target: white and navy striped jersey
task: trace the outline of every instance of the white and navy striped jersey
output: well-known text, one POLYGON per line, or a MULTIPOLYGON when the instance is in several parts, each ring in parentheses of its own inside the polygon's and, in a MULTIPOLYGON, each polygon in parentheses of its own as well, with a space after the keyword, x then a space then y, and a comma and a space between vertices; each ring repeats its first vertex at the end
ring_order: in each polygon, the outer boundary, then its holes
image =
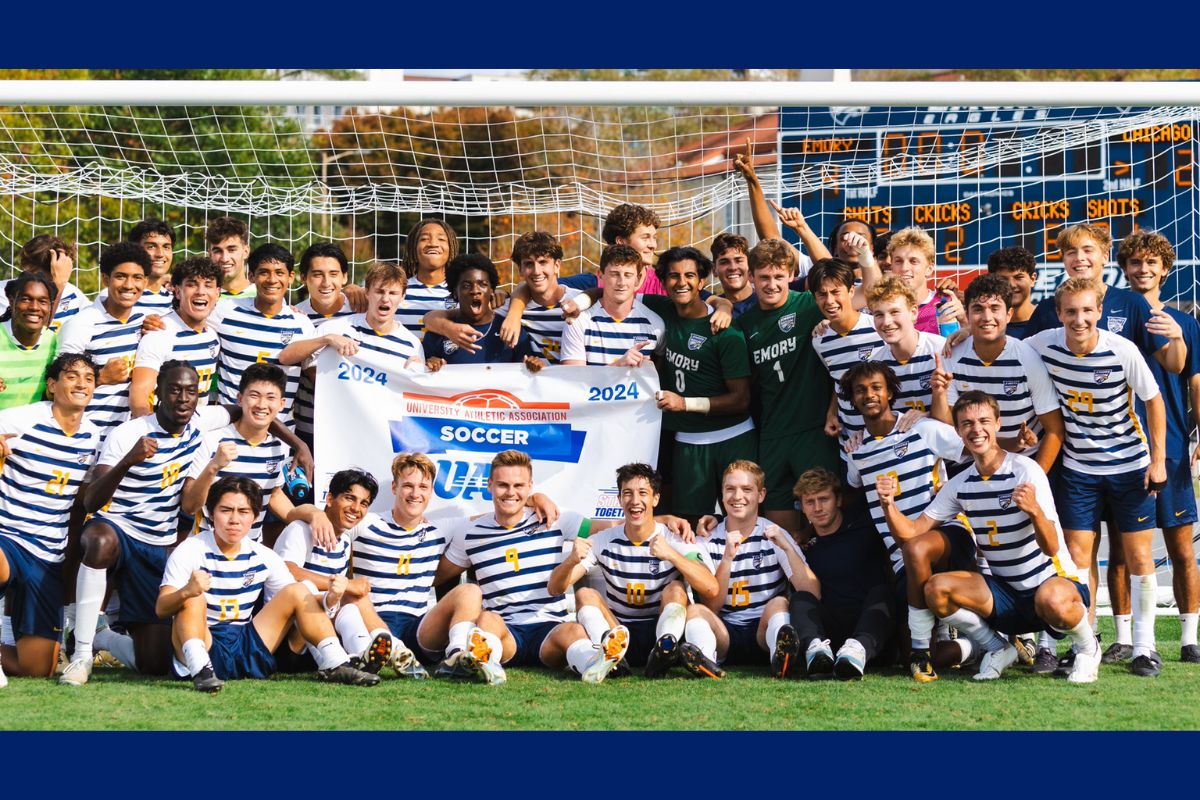
POLYGON ((883 344, 875 350, 869 360, 884 363, 894 371, 900 382, 900 392, 893 400, 893 410, 898 414, 913 409, 928 412, 932 404, 931 377, 936 365, 934 356, 941 353, 947 340, 939 335, 918 331, 919 338, 917 348, 909 359, 902 362, 895 358, 889 346, 883 344))
POLYGON ((665 324, 661 317, 649 309, 640 298, 635 300, 629 315, 620 320, 611 317, 600 302, 581 313, 573 323, 564 327, 561 337, 561 361, 575 360, 582 361, 587 365, 607 366, 621 358, 631 347, 640 342, 649 342, 641 350, 647 355, 661 346, 665 331, 665 324))
MULTIPOLYGON (((755 527, 736 550, 729 578, 728 592, 720 611, 720 617, 726 622, 737 625, 744 625, 758 622, 768 601, 778 595, 786 593, 792 570, 786 554, 781 547, 768 540, 763 534, 764 527, 774 524, 760 516, 755 527)), ((708 555, 715 566, 723 559, 727 539, 726 521, 722 521, 711 533, 707 542, 708 555)), ((801 555, 791 538, 785 533, 786 541, 797 555, 801 555)))
POLYGON ((700 562, 715 574, 715 568, 704 545, 686 543, 670 532, 664 524, 657 523, 654 532, 644 541, 635 544, 626 535, 624 525, 608 529, 589 537, 592 549, 580 565, 589 570, 599 565, 606 603, 616 618, 622 622, 653 620, 659 615, 662 590, 672 581, 682 577, 672 563, 650 556, 649 541, 655 536, 664 536, 671 547, 686 557, 700 562))
POLYGON ((1065 329, 1058 328, 1041 332, 1026 340, 1041 357, 1057 391, 1064 416, 1066 433, 1063 451, 1063 464, 1070 469, 1095 474, 1118 474, 1147 467, 1151 460, 1141 420, 1136 416, 1133 395, 1145 401, 1160 395, 1160 390, 1138 347, 1121 336, 1098 329, 1098 341, 1092 352, 1082 355, 1073 354, 1065 344, 1065 329))
POLYGON ((934 520, 945 522, 963 513, 969 522, 979 549, 993 576, 1020 592, 1032 592, 1048 579, 1057 575, 1087 584, 1087 573, 1076 568, 1067 548, 1047 477, 1035 461, 1022 455, 1007 453, 999 469, 991 477, 983 478, 974 463, 947 483, 923 513, 934 520), (1049 556, 1039 547, 1033 525, 1027 514, 1020 510, 1012 498, 1014 489, 1025 482, 1033 485, 1038 503, 1045 517, 1053 523, 1058 543, 1056 556, 1049 556))
MULTIPOLYGON (((85 353, 97 367, 102 369, 113 358, 122 358, 131 369, 135 362, 141 336, 143 314, 134 311, 125 321, 114 317, 101 304, 92 304, 68 320, 59 333, 59 353, 85 353)), ((118 384, 96 385, 92 401, 87 408, 88 417, 102 430, 101 444, 108 430, 127 420, 129 415, 129 380, 118 384)))
POLYGON ((915 518, 926 508, 947 477, 942 460, 959 461, 963 452, 963 443, 954 428, 927 417, 920 420, 905 433, 894 431, 883 437, 866 436, 861 446, 851 454, 847 467, 848 485, 865 489, 873 520, 886 545, 893 570, 898 573, 903 567, 902 555, 888 528, 875 488, 877 477, 890 474, 897 482, 896 506, 906 517, 915 518))
POLYGON ((269 316, 257 309, 254 297, 220 303, 213 315, 213 326, 220 340, 220 353, 218 365, 218 389, 222 403, 236 404, 242 372, 251 364, 258 362, 279 366, 287 376, 284 407, 279 416, 280 422, 294 428, 293 408, 301 371, 301 365, 285 366, 279 364, 278 355, 293 339, 307 339, 313 336, 314 329, 308 318, 290 305, 284 304, 276 315, 269 316))
POLYGON ((208 571, 212 578, 210 588, 204 595, 207 609, 206 616, 208 625, 243 625, 251 621, 256 604, 264 593, 266 601, 295 581, 281 557, 258 542, 243 537, 238 543, 238 553, 229 557, 219 550, 213 531, 206 531, 187 539, 177 547, 169 557, 160 586, 179 590, 187 584, 194 570, 208 571))
POLYGON ((181 360, 193 364, 199 375, 199 393, 202 403, 207 401, 215 374, 220 347, 219 340, 213 326, 209 324, 202 330, 197 332, 186 326, 177 314, 172 313, 161 318, 165 329, 144 334, 139 343, 134 366, 160 371, 162 364, 169 360, 181 360))
MULTIPOLYGON (((145 290, 134 306, 133 311, 144 315, 156 314, 154 315, 164 316, 172 312, 173 308, 174 294, 169 283, 156 292, 149 289, 145 290)), ((97 297, 95 304, 102 305, 108 296, 107 288, 101 291, 97 297)))
POLYGON ((585 521, 579 514, 564 512, 552 528, 541 523, 532 511, 527 511, 522 521, 512 527, 500 525, 493 514, 488 514, 470 523, 464 523, 456 527, 445 554, 447 560, 463 568, 474 567, 476 580, 482 590, 484 607, 500 615, 508 624, 525 624, 568 621, 569 613, 566 595, 551 596, 547 590, 548 577, 562 559, 564 551, 583 529, 586 534, 585 521))
POLYGON ((443 523, 422 522, 413 529, 405 529, 389 517, 370 514, 344 535, 352 544, 352 570, 354 577, 365 577, 370 585, 370 601, 378 612, 401 613, 416 616, 422 615, 431 606, 431 592, 438 564, 448 544, 449 534, 443 523))
MULTIPOLYGON (((404 326, 398 324, 389 333, 378 333, 368 323, 365 314, 354 314, 349 316, 337 318, 323 325, 319 335, 334 334, 345 336, 354 340, 359 344, 360 350, 369 354, 374 364, 388 364, 388 368, 396 370, 404 369, 409 359, 424 363, 425 359, 421 341, 404 326)), ((309 338, 316 338, 318 335, 315 331, 309 338)))
MULTIPOLYGON (((842 335, 831 327, 825 335, 813 339, 813 348, 831 376, 834 382, 834 391, 837 392, 842 376, 855 364, 869 361, 882 342, 875 328, 872 315, 863 310, 851 330, 842 335)), ((841 424, 840 442, 844 444, 853 433, 865 429, 862 417, 852 405, 838 396, 838 417, 841 424)))
MULTIPOLYGON (((1043 432, 1039 416, 1059 408, 1058 397, 1045 366, 1037 353, 1028 343, 1006 336, 1006 343, 1000 355, 992 362, 984 362, 973 349, 973 338, 969 337, 954 347, 950 357, 944 361, 944 368, 954 375, 948 393, 948 402, 952 407, 962 393, 974 390, 983 391, 997 400, 1000 409, 1001 437, 1016 438, 1023 423, 1040 438, 1043 432)), ((1022 452, 1031 457, 1038 451, 1038 444, 1022 452)))
POLYGON ((143 436, 154 438, 158 444, 158 451, 147 460, 132 466, 121 481, 109 502, 96 514, 97 518, 107 520, 135 539, 148 544, 167 547, 175 544, 183 482, 202 443, 205 430, 229 424, 229 413, 219 406, 198 408, 192 419, 179 435, 168 434, 159 424, 154 413, 125 422, 110 431, 96 463, 103 466, 115 466, 143 436))
POLYGON ((0 469, 0 535, 10 538, 40 560, 53 563, 63 560, 72 505, 96 457, 100 432, 85 416, 75 434, 67 435, 53 415, 50 400, 0 411, 0 435, 14 435, 7 441, 11 452, 0 469))
MULTIPOLYGON (((551 365, 558 363, 560 359, 562 337, 566 322, 562 316, 561 303, 573 299, 583 293, 579 290, 568 286, 563 286, 565 291, 559 304, 545 306, 530 300, 522 316, 521 325, 529 334, 533 342, 539 350, 540 355, 551 365)), ((510 303, 506 302, 496 314, 508 318, 510 303)))
MULTIPOLYGON (((221 443, 232 442, 237 446, 237 458, 225 468, 218 472, 216 479, 233 476, 250 478, 262 489, 262 507, 248 537, 257 541, 262 539, 262 526, 270 498, 275 489, 284 483, 283 469, 287 456, 287 449, 281 441, 269 433, 261 443, 253 444, 244 438, 235 425, 231 424, 204 434, 200 447, 196 451, 185 476, 188 480, 197 478, 211 461, 221 443)), ((197 516, 202 516, 201 530, 211 527, 205 509, 197 516)))
POLYGON ((409 278, 403 301, 395 313, 395 319, 403 325, 418 341, 422 340, 425 332, 424 323, 424 316, 427 311, 454 308, 458 305, 453 299, 445 282, 427 286, 414 276, 409 278))
POLYGON ((273 549, 285 562, 325 577, 330 577, 346 574, 349 566, 351 547, 351 540, 344 531, 333 548, 326 549, 314 543, 310 525, 306 522, 298 520, 287 525, 280 534, 273 549))
MULTIPOLYGON (((301 364, 302 370, 296 396, 296 431, 311 438, 313 434, 313 423, 314 403, 313 399, 314 387, 313 382, 302 371, 308 364, 301 364)), ((314 310, 310 297, 293 307, 306 316, 312 324, 315 335, 321 335, 320 330, 327 322, 337 318, 354 315, 349 303, 343 296, 343 303, 339 310, 328 316, 314 310)))

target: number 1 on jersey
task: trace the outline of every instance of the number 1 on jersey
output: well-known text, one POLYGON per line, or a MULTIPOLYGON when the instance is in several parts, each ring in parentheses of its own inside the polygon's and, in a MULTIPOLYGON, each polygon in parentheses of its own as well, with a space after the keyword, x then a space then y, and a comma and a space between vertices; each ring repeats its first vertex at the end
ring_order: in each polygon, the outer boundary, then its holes
POLYGON ((780 383, 785 383, 785 377, 780 360, 773 363, 773 367, 778 377, 780 383))

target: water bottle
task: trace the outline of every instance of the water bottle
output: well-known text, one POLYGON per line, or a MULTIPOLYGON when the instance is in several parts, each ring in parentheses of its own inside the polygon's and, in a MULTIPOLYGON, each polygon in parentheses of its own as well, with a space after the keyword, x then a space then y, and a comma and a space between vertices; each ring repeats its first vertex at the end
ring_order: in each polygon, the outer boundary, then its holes
POLYGON ((284 491, 295 504, 304 504, 309 502, 312 496, 312 487, 301 467, 297 466, 293 469, 285 469, 285 480, 284 491))
POLYGON ((939 292, 940 298, 937 302, 936 307, 938 315, 938 322, 939 332, 942 337, 948 338, 959 330, 960 326, 957 320, 953 319, 944 322, 941 317, 941 311, 949 299, 949 295, 944 292, 939 292))

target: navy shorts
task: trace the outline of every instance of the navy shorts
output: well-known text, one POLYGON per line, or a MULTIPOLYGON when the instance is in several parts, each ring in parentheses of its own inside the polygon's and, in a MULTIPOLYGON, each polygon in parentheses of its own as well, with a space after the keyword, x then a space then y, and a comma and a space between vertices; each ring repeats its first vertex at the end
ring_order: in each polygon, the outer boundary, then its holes
POLYGON ((261 638, 251 622, 239 625, 221 624, 210 627, 212 643, 209 653, 216 676, 224 680, 255 679, 266 679, 276 671, 276 660, 261 638))
POLYGON ((1197 508, 1190 466, 1190 459, 1170 459, 1166 460, 1167 485, 1156 497, 1157 526, 1163 529, 1196 523, 1198 519, 1197 508))
MULTIPOLYGON (((938 524, 938 528, 946 538, 949 546, 946 569, 939 570, 935 569, 933 573, 953 571, 979 572, 977 549, 973 535, 957 521, 949 521, 938 524)), ((902 568, 899 572, 895 573, 893 587, 894 592, 893 597, 897 611, 897 618, 906 623, 908 603, 906 570, 902 568)))
MULTIPOLYGON (((988 622, 994 629, 1007 634, 1020 634, 1035 631, 1048 631, 1057 638, 1062 637, 1036 615, 1034 599, 1037 589, 1022 591, 1015 589, 1005 582, 990 575, 984 575, 984 579, 992 595, 994 607, 988 622)), ((1071 580, 1080 596, 1086 609, 1090 599, 1089 587, 1071 580)))
POLYGON ((98 517, 93 522, 102 522, 110 526, 116 533, 119 544, 118 558, 110 573, 110 582, 120 596, 120 619, 123 625, 136 624, 151 624, 170 625, 172 620, 158 618, 155 608, 169 553, 169 548, 140 541, 128 534, 119 523, 108 517, 98 517))
POLYGON ((407 614, 400 612, 379 612, 380 617, 394 636, 402 641, 421 660, 428 660, 434 655, 424 650, 418 640, 418 629, 425 616, 407 614))
POLYGON ((630 634, 630 642, 625 658, 631 667, 641 667, 645 665, 657 639, 656 633, 657 619, 653 618, 647 620, 625 621, 617 620, 622 624, 626 626, 630 634))
MULTIPOLYGON (((1119 531, 1124 532, 1142 531, 1156 527, 1157 517, 1155 499, 1147 493, 1144 487, 1145 469, 1137 469, 1130 473, 1118 475, 1093 475, 1062 467, 1059 483, 1059 497, 1055 499, 1063 530, 1099 531, 1102 505, 1107 501, 1119 531)), ((1191 491, 1190 476, 1187 491, 1191 491)))
POLYGON ((724 622, 729 638, 729 648, 721 660, 721 664, 751 664, 760 665, 766 662, 767 655, 766 651, 758 645, 757 639, 758 623, 736 624, 724 622))
POLYGON ((0 535, 0 551, 9 565, 10 579, 0 590, 6 605, 7 615, 11 617, 14 637, 33 636, 56 641, 60 638, 63 625, 63 568, 61 562, 51 563, 39 559, 8 535, 0 535))
POLYGON ((516 644, 516 650, 512 658, 503 663, 507 666, 543 666, 540 656, 540 648, 553 629, 562 623, 552 621, 526 624, 515 624, 505 623, 516 644))

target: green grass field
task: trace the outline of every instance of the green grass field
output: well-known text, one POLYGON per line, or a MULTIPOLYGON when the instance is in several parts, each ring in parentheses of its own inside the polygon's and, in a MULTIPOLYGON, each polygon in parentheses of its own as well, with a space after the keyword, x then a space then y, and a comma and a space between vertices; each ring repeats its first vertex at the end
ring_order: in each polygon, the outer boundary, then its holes
MULTIPOLYGON (((310 675, 230 683, 216 696, 199 695, 185 682, 140 679, 123 670, 98 669, 89 685, 75 690, 46 680, 14 679, 0 694, 0 729, 89 730, 199 729, 203 730, 472 729, 502 730, 727 729, 833 729, 966 730, 1043 729, 1200 729, 1194 709, 1200 706, 1200 666, 1178 663, 1178 624, 1172 616, 1159 620, 1159 646, 1166 663, 1158 680, 1134 678, 1123 666, 1102 666, 1098 684, 1072 687, 1063 679, 1035 675, 1016 665, 999 682, 979 684, 957 671, 945 672, 937 683, 918 685, 902 673, 869 674, 863 683, 775 681, 762 669, 737 668, 722 682, 694 680, 684 673, 658 682, 629 677, 590 688, 567 676, 538 670, 512 670, 506 686, 387 680, 371 690, 319 684, 310 675)), ((1105 638, 1111 642, 1111 622, 1102 621, 1105 638)))

